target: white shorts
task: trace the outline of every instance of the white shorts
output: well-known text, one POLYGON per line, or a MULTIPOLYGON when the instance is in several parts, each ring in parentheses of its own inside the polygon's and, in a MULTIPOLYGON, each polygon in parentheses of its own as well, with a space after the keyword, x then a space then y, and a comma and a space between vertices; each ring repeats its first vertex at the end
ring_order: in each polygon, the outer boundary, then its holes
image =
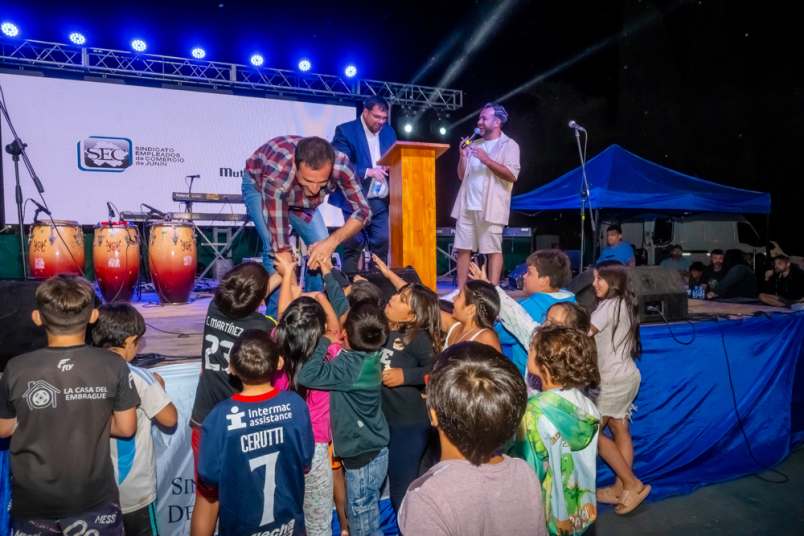
POLYGON ((454 249, 475 251, 481 254, 502 253, 502 235, 504 226, 496 224, 491 224, 483 220, 480 211, 464 211, 457 220, 455 228, 454 249))

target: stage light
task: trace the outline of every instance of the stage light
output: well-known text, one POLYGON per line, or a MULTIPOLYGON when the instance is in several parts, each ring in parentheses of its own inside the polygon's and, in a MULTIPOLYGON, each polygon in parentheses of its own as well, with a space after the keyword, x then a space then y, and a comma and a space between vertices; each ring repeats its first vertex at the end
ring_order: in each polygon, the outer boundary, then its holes
POLYGON ((348 64, 344 70, 344 73, 346 77, 351 78, 355 77, 357 74, 357 69, 355 65, 351 64, 348 64))
POLYGON ((447 132, 447 128, 443 126, 439 127, 438 131, 441 136, 446 136, 447 132))
POLYGON ((250 62, 253 66, 258 67, 262 66, 264 63, 264 59, 262 55, 258 54, 253 54, 250 59, 250 62))
POLYGON ((3 34, 9 37, 14 37, 18 36, 20 32, 18 27, 14 24, 10 22, 3 22, 0 28, 3 34))
POLYGON ((78 32, 71 32, 68 37, 71 42, 76 45, 84 45, 86 42, 86 37, 82 33, 78 32))
POLYGON ((145 41, 141 39, 135 39, 131 41, 131 47, 134 51, 139 52, 143 52, 147 49, 147 45, 145 41))
POLYGON ((196 47, 192 49, 191 53, 194 58, 199 60, 205 58, 206 54, 206 52, 203 48, 199 47, 196 47))
POLYGON ((413 127, 412 123, 408 122, 405 122, 403 126, 403 131, 407 134, 411 134, 413 131, 413 127))
POLYGON ((303 58, 299 61, 298 65, 298 69, 303 72, 305 72, 309 71, 312 67, 311 61, 307 58, 303 58))

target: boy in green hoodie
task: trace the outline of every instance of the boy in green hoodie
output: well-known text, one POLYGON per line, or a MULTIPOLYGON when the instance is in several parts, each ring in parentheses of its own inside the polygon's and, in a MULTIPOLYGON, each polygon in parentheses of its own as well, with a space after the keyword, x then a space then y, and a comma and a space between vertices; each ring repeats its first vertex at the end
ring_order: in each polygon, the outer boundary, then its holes
POLYGON ((582 534, 593 524, 597 516, 595 489, 598 427, 600 416, 593 402, 582 393, 581 389, 599 383, 594 340, 581 330, 559 326, 545 326, 535 331, 528 356, 528 371, 540 378, 543 390, 530 396, 512 453, 528 462, 536 472, 541 482, 547 528, 551 535, 571 535, 582 534))
POLYGON ((389 431, 381 406, 382 366, 380 362, 381 351, 388 335, 388 325, 383 312, 374 302, 363 301, 350 308, 344 325, 348 345, 331 362, 324 359, 330 341, 322 336, 313 354, 304 364, 296 377, 298 383, 308 388, 330 391, 330 410, 334 452, 342 461, 346 473, 347 503, 350 533, 355 536, 380 534, 380 516, 378 504, 382 485, 387 475, 389 431))

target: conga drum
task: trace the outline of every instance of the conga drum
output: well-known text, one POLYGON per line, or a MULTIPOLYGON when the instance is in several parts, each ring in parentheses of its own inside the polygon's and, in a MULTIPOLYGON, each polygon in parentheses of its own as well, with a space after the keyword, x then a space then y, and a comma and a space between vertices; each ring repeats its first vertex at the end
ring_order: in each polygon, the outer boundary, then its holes
POLYGON ((165 221, 152 224, 150 229, 148 259, 150 272, 155 289, 162 304, 187 303, 194 285, 197 259, 196 250, 196 244, 193 227, 190 223, 185 222, 165 221))
POLYGON ((28 263, 31 277, 39 279, 45 279, 58 274, 83 274, 85 259, 83 232, 77 221, 53 220, 53 222, 37 222, 32 225, 29 232, 29 240, 28 263))
POLYGON ((95 226, 93 242, 93 265, 98 286, 105 302, 129 302, 139 275, 140 249, 140 243, 138 229, 133 225, 127 222, 103 222, 95 226))

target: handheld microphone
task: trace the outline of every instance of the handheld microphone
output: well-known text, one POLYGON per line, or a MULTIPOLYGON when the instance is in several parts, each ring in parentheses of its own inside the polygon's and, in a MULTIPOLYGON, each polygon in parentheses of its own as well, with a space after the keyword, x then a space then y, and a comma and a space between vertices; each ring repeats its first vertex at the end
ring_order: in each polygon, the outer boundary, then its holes
POLYGON ((115 212, 112 206, 111 202, 107 201, 106 204, 108 212, 108 216, 110 220, 110 221, 115 218, 115 212))
POLYGON ((574 120, 570 120, 568 124, 569 128, 580 131, 587 132, 587 131, 584 127, 579 124, 574 120))
POLYGON ((481 135, 481 132, 479 128, 475 128, 471 136, 463 141, 461 144, 461 148, 464 148, 469 146, 475 139, 481 135))
POLYGON ((150 213, 163 219, 167 219, 167 215, 163 212, 147 204, 143 203, 142 202, 142 206, 148 209, 149 213, 150 213))
POLYGON ((31 198, 30 200, 37 208, 37 212, 42 212, 49 216, 52 216, 51 211, 35 200, 31 198))

